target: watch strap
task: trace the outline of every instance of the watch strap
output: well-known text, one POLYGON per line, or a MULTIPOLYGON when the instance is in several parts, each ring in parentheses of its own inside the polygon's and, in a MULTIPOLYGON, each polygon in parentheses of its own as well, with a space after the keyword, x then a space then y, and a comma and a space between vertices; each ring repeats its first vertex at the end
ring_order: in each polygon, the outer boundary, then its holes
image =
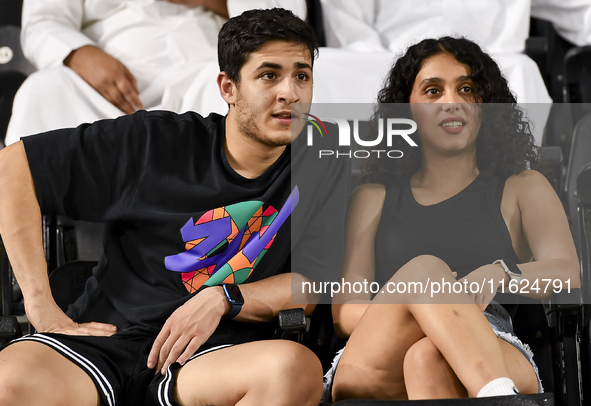
POLYGON ((493 262, 493 264, 500 263, 503 268, 505 272, 510 276, 510 281, 514 280, 519 284, 522 278, 522 274, 515 262, 509 259, 500 259, 493 262))
POLYGON ((239 314, 241 310, 244 303, 244 300, 240 292, 238 285, 234 284, 227 284, 223 283, 222 287, 224 294, 231 307, 230 312, 223 317, 228 318, 233 318, 239 314))

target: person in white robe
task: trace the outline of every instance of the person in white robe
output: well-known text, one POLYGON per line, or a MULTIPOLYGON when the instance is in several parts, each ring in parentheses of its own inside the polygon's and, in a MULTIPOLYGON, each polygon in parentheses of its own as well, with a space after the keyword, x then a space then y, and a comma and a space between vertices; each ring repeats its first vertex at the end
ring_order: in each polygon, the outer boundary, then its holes
POLYGON ((426 38, 436 38, 447 35, 466 37, 476 42, 497 61, 518 101, 527 111, 534 125, 534 134, 537 145, 542 145, 543 131, 552 103, 537 64, 524 53, 526 40, 529 34, 529 20, 532 15, 552 21, 560 34, 580 45, 591 38, 591 7, 588 0, 422 0, 418 1, 400 0, 321 0, 327 44, 327 48, 321 48, 319 58, 315 66, 315 84, 314 103, 346 102, 373 103, 386 75, 395 61, 409 46, 426 38))
POLYGON ((24 0, 21 39, 24 54, 38 70, 27 78, 15 96, 12 114, 6 137, 6 146, 15 142, 23 136, 131 113, 138 109, 163 109, 180 113, 191 110, 205 116, 212 112, 227 113, 227 105, 219 94, 215 79, 219 71, 217 63, 217 37, 219 30, 228 18, 240 14, 246 9, 280 7, 289 9, 305 20, 307 8, 304 0, 24 0))

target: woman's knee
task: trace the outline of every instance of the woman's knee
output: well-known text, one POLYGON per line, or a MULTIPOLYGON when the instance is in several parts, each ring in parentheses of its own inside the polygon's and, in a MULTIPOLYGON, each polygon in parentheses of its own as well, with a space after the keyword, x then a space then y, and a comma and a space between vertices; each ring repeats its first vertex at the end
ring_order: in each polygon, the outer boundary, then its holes
POLYGON ((451 368, 446 360, 438 349, 427 336, 413 345, 407 352, 404 359, 403 366, 405 385, 409 399, 429 399, 448 398, 467 397, 468 393, 451 368))
POLYGON ((403 368, 405 379, 408 377, 410 378, 416 376, 422 379, 427 378, 431 372, 440 367, 446 363, 445 359, 437 348, 429 338, 425 337, 410 347, 404 357, 403 368))
POLYGON ((446 277, 451 275, 451 270, 447 264, 444 261, 437 257, 432 255, 421 255, 414 258, 401 267, 392 278, 393 279, 405 281, 422 282, 429 280, 436 280, 436 278, 446 277))

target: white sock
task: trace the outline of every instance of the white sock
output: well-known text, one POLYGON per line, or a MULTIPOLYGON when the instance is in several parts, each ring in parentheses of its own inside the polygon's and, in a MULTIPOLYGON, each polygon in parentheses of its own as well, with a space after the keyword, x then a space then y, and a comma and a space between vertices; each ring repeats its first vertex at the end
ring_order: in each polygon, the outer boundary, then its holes
POLYGON ((514 383, 511 379, 506 377, 501 377, 488 382, 485 386, 481 388, 477 395, 478 398, 483 397, 499 396, 508 395, 514 395, 519 393, 514 383))

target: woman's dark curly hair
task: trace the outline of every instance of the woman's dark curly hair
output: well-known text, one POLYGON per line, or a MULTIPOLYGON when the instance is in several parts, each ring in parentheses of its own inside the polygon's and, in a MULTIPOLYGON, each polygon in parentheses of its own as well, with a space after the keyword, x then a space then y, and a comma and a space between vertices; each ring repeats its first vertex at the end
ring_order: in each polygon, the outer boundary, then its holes
MULTIPOLYGON (((436 39, 426 39, 410 47, 404 56, 399 58, 389 73, 384 86, 378 94, 378 100, 371 122, 375 125, 380 117, 401 117, 412 118, 409 106, 411 92, 417 75, 428 58, 441 54, 451 54, 457 61, 470 67, 471 78, 475 86, 475 98, 480 105, 481 125, 476 143, 477 165, 480 172, 486 176, 498 176, 503 179, 529 168, 540 170, 539 155, 539 148, 535 146, 529 124, 511 91, 496 62, 475 43, 465 38, 446 37, 436 39)), ((391 147, 402 151, 405 156, 399 160, 372 155, 364 162, 362 182, 388 183, 393 181, 398 182, 411 176, 420 168, 422 160, 419 141, 415 131, 413 138, 419 147, 411 147, 400 137, 394 137, 391 147)))

